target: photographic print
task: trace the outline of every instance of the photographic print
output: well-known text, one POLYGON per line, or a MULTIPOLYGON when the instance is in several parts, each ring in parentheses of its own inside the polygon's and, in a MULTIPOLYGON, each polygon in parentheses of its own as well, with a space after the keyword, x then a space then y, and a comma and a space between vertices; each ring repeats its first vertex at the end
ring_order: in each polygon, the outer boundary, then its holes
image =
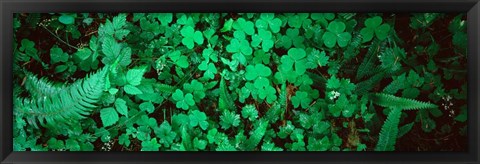
POLYGON ((18 13, 14 16, 13 113, 13 151, 19 151, 410 151, 467 151, 467 50, 466 13, 18 13))

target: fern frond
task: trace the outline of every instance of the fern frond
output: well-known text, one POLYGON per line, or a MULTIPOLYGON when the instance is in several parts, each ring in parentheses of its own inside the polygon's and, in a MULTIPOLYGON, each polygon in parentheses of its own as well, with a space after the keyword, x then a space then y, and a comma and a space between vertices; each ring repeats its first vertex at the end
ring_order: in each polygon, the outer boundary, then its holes
POLYGON ((280 107, 284 109, 285 110, 287 110, 288 105, 288 101, 287 96, 288 93, 286 89, 286 84, 284 84, 286 83, 282 84, 281 89, 279 95, 278 104, 279 102, 280 107))
POLYGON ((228 89, 226 85, 225 79, 223 78, 221 78, 219 89, 220 89, 220 93, 219 98, 220 96, 219 104, 223 104, 221 108, 225 109, 232 110, 235 106, 234 102, 231 96, 228 91, 228 89))
POLYGON ((385 43, 374 39, 371 44, 366 55, 366 56, 363 61, 358 68, 356 79, 358 80, 366 76, 371 75, 375 73, 374 69, 375 63, 378 59, 377 54, 381 52, 382 51, 382 47, 386 47, 383 44, 385 43))
POLYGON ((360 33, 354 33, 350 42, 344 53, 344 62, 347 62, 354 58, 358 55, 360 51, 360 47, 362 42, 362 37, 360 33))
POLYGON ((42 97, 31 99, 21 99, 17 97, 14 106, 15 112, 24 113, 27 121, 35 127, 38 127, 37 120, 43 127, 47 124, 54 124, 58 122, 68 122, 72 120, 78 120, 84 118, 92 109, 96 107, 95 103, 99 101, 103 93, 103 88, 105 85, 105 77, 108 70, 104 68, 96 73, 89 76, 81 80, 79 80, 55 94, 50 95, 46 95, 42 97))
POLYGON ((25 89, 29 92, 31 96, 36 98, 40 98, 44 96, 53 95, 58 93, 61 91, 66 89, 66 87, 64 84, 52 82, 47 80, 46 78, 37 78, 36 76, 29 72, 26 73, 25 85, 25 89))
POLYGON ((377 74, 368 79, 358 83, 356 88, 356 92, 358 95, 362 95, 365 94, 372 89, 377 85, 378 85, 381 80, 385 77, 385 73, 383 72, 381 72, 377 74))
POLYGON ((166 93, 173 93, 175 89, 176 88, 170 85, 158 83, 155 83, 154 85, 156 88, 157 89, 161 92, 166 93))
POLYGON ((402 111, 402 109, 400 108, 393 108, 388 115, 386 120, 381 129, 380 133, 379 140, 376 146, 375 151, 391 151, 395 150, 395 145, 399 129, 398 128, 402 111))
POLYGON ((432 103, 424 102, 423 102, 412 99, 397 97, 396 96, 382 93, 371 94, 370 100, 374 103, 379 105, 383 107, 388 107, 404 109, 410 110, 413 109, 420 109, 435 108, 438 106, 432 103))
POLYGON ((258 127, 253 131, 249 139, 246 141, 245 146, 246 150, 252 150, 256 148, 261 141, 261 140, 265 134, 267 129, 268 124, 267 121, 263 120, 260 120, 259 123, 258 127))
POLYGON ((403 89, 405 88, 405 84, 406 76, 407 75, 403 74, 399 76, 398 76, 388 85, 384 88, 383 92, 389 94, 395 94, 399 91, 397 90, 403 89))

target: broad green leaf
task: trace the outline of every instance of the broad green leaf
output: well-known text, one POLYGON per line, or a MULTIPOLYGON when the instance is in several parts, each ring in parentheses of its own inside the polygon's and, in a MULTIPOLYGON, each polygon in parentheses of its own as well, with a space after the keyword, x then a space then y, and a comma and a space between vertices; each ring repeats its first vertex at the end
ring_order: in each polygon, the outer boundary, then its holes
POLYGON ((120 98, 117 98, 115 101, 115 108, 119 114, 121 114, 128 117, 128 108, 126 104, 126 101, 120 98))
POLYGON ((140 85, 142 79, 144 74, 145 74, 147 67, 146 65, 138 67, 128 70, 128 71, 126 75, 126 79, 128 83, 134 86, 140 85))
POLYGON ((104 126, 105 127, 110 126, 116 123, 119 119, 119 117, 117 111, 113 108, 109 107, 111 108, 105 108, 100 110, 100 117, 104 126))
POLYGON ((127 94, 134 95, 142 94, 143 92, 136 87, 132 85, 128 84, 124 86, 124 90, 127 94))

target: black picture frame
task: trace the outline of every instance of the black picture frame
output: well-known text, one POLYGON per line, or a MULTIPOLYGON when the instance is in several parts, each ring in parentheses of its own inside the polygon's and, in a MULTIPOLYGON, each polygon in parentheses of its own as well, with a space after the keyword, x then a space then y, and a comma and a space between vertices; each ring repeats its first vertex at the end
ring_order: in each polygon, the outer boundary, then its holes
POLYGON ((228 163, 393 163, 397 162, 418 163, 480 163, 479 156, 479 120, 480 116, 478 111, 479 97, 478 79, 480 61, 478 57, 480 46, 479 42, 480 34, 480 5, 479 0, 398 0, 394 1, 378 0, 276 0, 172 0, 156 1, 138 0, 84 0, 80 1, 58 0, 1 0, 0 5, 0 19, 2 23, 0 27, 0 48, 1 52, 0 91, 1 95, 0 102, 0 163, 124 163, 171 163, 175 162, 192 163, 211 163, 215 162, 228 163), (467 152, 12 152, 12 125, 13 121, 12 100, 12 63, 13 13, 21 12, 41 13, 52 12, 463 12, 467 12, 468 48, 468 138, 469 147, 467 152))

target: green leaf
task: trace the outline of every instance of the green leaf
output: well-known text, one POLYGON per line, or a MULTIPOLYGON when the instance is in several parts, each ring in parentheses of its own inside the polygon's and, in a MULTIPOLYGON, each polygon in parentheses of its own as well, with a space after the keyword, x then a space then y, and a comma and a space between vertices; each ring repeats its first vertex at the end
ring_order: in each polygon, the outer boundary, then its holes
POLYGON ((194 147, 200 150, 205 150, 206 146, 207 146, 207 142, 204 140, 198 139, 196 136, 193 142, 194 146, 194 147))
POLYGON ((172 95, 173 100, 177 101, 176 102, 176 107, 178 108, 182 108, 184 110, 188 110, 189 108, 189 106, 193 106, 195 105, 195 101, 193 99, 193 95, 190 93, 188 93, 184 95, 183 91, 182 91, 178 89, 172 95))
POLYGON ((127 74, 126 75, 126 79, 128 83, 134 86, 140 85, 142 79, 144 74, 145 74, 147 66, 145 65, 138 67, 128 70, 127 74))
POLYGON ((115 108, 119 114, 121 114, 128 117, 128 108, 126 104, 126 101, 120 98, 117 98, 115 102, 115 108))
POLYGON ((110 107, 111 108, 105 108, 100 110, 100 115, 102 122, 104 126, 105 127, 110 126, 116 123, 119 119, 119 117, 117 111, 115 109, 110 107))
POLYGON ((67 139, 66 141, 65 148, 71 151, 80 151, 80 146, 78 142, 79 141, 77 141, 73 139, 67 139))
POLYGON ((159 151, 159 148, 162 146, 157 142, 157 138, 152 138, 151 140, 143 141, 142 143, 142 147, 141 151, 159 151))
POLYGON ((77 51, 74 55, 78 58, 83 61, 84 60, 85 60, 91 56, 92 55, 92 51, 90 49, 86 48, 84 48, 77 50, 77 51))
POLYGON ((59 22, 61 22, 62 24, 69 25, 74 24, 75 20, 74 16, 65 14, 63 14, 58 18, 59 22))
POLYGON ((234 23, 233 19, 230 18, 229 20, 224 22, 224 25, 222 29, 219 30, 222 32, 226 32, 231 30, 232 29, 233 21, 234 23))
POLYGON ((224 129, 228 129, 233 126, 234 127, 236 127, 240 125, 240 115, 239 115, 232 111, 224 111, 220 117, 220 124, 223 130, 224 129))
POLYGON ((191 127, 201 126, 201 129, 206 130, 208 127, 209 123, 207 121, 207 117, 205 113, 197 110, 193 111, 192 112, 189 116, 190 121, 189 123, 191 127))
POLYGON ((143 92, 136 87, 132 85, 128 84, 124 86, 124 90, 127 94, 134 95, 143 94, 143 92))
POLYGON ((241 113, 243 118, 248 119, 251 121, 253 121, 258 118, 258 112, 256 108, 254 107, 256 106, 251 105, 247 105, 243 107, 241 113))
POLYGON ((189 49, 193 49, 194 45, 194 43, 197 43, 199 45, 203 44, 204 40, 203 35, 200 31, 195 31, 193 27, 191 26, 184 26, 180 32, 183 37, 184 35, 184 38, 182 40, 182 44, 186 46, 189 49))
POLYGON ((154 112, 155 108, 152 102, 144 102, 139 105, 139 109, 142 111, 146 111, 148 114, 149 112, 149 114, 154 112))
POLYGON ((376 17, 369 18, 364 21, 366 27, 361 30, 360 33, 363 37, 363 43, 367 42, 372 40, 375 35, 379 40, 385 40, 389 34, 391 26, 387 24, 382 24, 382 18, 379 16, 374 16, 376 17))
POLYGON ((158 128, 154 128, 154 132, 159 139, 160 139, 159 142, 160 143, 167 147, 168 147, 172 144, 174 140, 177 135, 173 130, 172 132, 172 128, 170 125, 167 121, 164 121, 158 128))
POLYGON ((114 17, 112 22, 115 30, 119 30, 120 29, 124 26, 126 25, 126 14, 119 14, 119 15, 114 17))
POLYGON ((402 109, 398 108, 393 108, 388 115, 386 120, 381 129, 380 134, 379 140, 375 148, 375 151, 391 151, 395 150, 395 144, 397 139, 398 131, 399 131, 398 126, 400 120, 401 114, 402 109))
POLYGON ((248 35, 253 35, 255 31, 253 22, 249 21, 247 21, 243 18, 238 18, 233 24, 233 28, 238 31, 241 31, 248 35))
POLYGON ((384 107, 398 108, 403 109, 422 109, 433 108, 437 108, 437 105, 433 104, 434 103, 423 102, 411 99, 399 97, 393 96, 395 95, 391 95, 380 93, 375 94, 371 95, 371 98, 372 102, 384 107))
POLYGON ((119 144, 121 144, 127 147, 129 146, 131 142, 129 136, 127 134, 123 134, 118 137, 119 141, 118 139, 119 144))
POLYGON ((60 62, 67 62, 69 57, 70 56, 66 53, 64 53, 62 49, 56 46, 55 46, 50 49, 51 64, 54 64, 60 62))
POLYGON ((322 37, 323 40, 326 47, 327 46, 328 48, 332 48, 337 44, 337 42, 340 47, 346 47, 352 37, 350 33, 346 32, 344 32, 346 28, 346 27, 345 23, 338 21, 333 21, 328 25, 327 30, 322 37))
POLYGON ((310 104, 312 101, 313 100, 309 97, 307 92, 299 91, 297 91, 295 95, 291 99, 292 103, 295 108, 299 107, 300 104, 303 109, 304 109, 308 108, 310 104))

